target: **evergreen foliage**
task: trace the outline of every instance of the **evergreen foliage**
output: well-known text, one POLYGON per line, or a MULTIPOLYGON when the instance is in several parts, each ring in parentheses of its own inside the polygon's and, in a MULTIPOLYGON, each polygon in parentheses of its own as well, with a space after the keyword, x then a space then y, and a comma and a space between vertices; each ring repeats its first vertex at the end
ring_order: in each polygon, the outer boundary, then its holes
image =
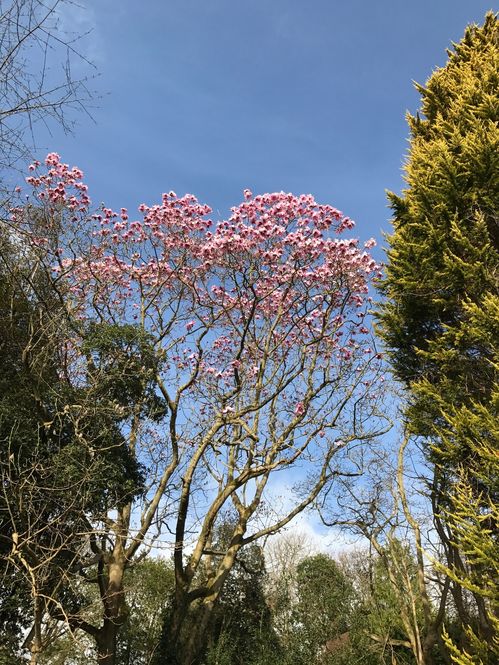
POLYGON ((253 544, 242 550, 235 565, 226 581, 211 620, 208 640, 211 644, 208 653, 207 665, 219 662, 221 651, 232 665, 260 664, 266 661, 269 653, 276 655, 279 651, 279 645, 271 623, 271 613, 264 590, 266 576, 265 563, 262 549, 258 544, 253 544))
POLYGON ((477 641, 486 646, 482 653, 498 654, 496 614, 499 600, 497 582, 498 540, 497 500, 499 496, 497 447, 499 311, 498 277, 499 265, 499 232, 497 203, 499 199, 499 29, 497 16, 488 14, 482 27, 468 26, 462 41, 454 46, 446 66, 434 72, 425 86, 417 86, 422 98, 421 114, 408 118, 411 132, 411 146, 406 168, 407 187, 401 196, 388 194, 394 214, 387 275, 381 289, 387 297, 380 314, 383 335, 397 375, 407 386, 409 398, 407 417, 409 432, 424 437, 428 457, 435 467, 434 502, 436 515, 449 529, 447 551, 457 548, 458 556, 449 558, 447 573, 476 599, 476 617, 468 617, 474 636, 466 646, 479 659, 477 641))
MULTIPOLYGON (((133 380, 124 373, 118 390, 100 381, 105 370, 89 377, 87 388, 71 386, 66 381, 61 339, 67 324, 58 289, 50 275, 44 270, 42 254, 27 250, 21 238, 9 233, 8 226, 0 235, 0 474, 2 491, 0 497, 0 662, 12 663, 26 637, 27 628, 34 623, 37 602, 41 625, 44 616, 59 616, 62 601, 67 612, 78 614, 83 598, 69 583, 80 573, 76 560, 87 555, 89 520, 110 506, 116 506, 142 490, 141 468, 130 456, 118 429, 119 421, 114 405, 122 393, 129 402, 133 380), (69 416, 70 408, 82 415, 76 419, 69 416)), ((88 347, 98 364, 99 341, 95 334, 87 334, 88 347)), ((117 347, 129 331, 116 331, 107 331, 117 347)))
POLYGON ((297 646, 294 658, 295 662, 313 662, 314 658, 324 649, 326 644, 336 640, 349 629, 354 597, 353 586, 333 559, 325 554, 317 554, 302 561, 297 568, 297 602, 295 610, 295 639, 297 646))

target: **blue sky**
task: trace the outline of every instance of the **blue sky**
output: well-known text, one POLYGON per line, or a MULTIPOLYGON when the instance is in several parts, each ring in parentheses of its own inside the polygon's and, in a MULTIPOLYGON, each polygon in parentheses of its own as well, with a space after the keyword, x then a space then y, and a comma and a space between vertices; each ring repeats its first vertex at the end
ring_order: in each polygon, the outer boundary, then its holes
POLYGON ((404 117, 406 110, 416 111, 419 101, 411 80, 424 82, 436 66, 444 65, 451 40, 460 40, 467 22, 482 22, 491 0, 422 0, 415 2, 400 0, 168 0, 79 0, 82 6, 64 10, 63 27, 90 33, 81 44, 82 51, 95 61, 100 75, 95 84, 98 93, 91 121, 82 114, 72 137, 53 127, 51 136, 38 134, 38 155, 52 149, 86 172, 93 202, 135 210, 140 202, 155 203, 163 191, 191 192, 225 216, 229 207, 239 202, 245 186, 256 192, 280 190, 313 193, 318 201, 335 205, 357 221, 357 234, 364 238, 389 230, 385 189, 401 190, 401 169, 409 135, 404 117))
MULTIPOLYGON (((56 126, 50 136, 38 134, 38 157, 52 150, 85 171, 94 205, 102 201, 115 208, 126 206, 133 212, 141 202, 157 203, 163 191, 191 192, 222 216, 242 199, 242 190, 248 187, 256 193, 279 190, 313 194, 319 202, 335 205, 357 221, 356 233, 365 240, 373 235, 382 243, 382 231, 390 231, 385 189, 401 190, 401 168, 408 145, 405 112, 417 110, 420 101, 411 81, 424 82, 435 67, 445 64, 447 46, 460 39, 468 22, 482 22, 491 0, 266 0, 94 0, 77 0, 82 7, 68 5, 61 16, 62 28, 77 32, 92 31, 80 44, 81 51, 95 62, 100 75, 94 83, 98 93, 91 121, 82 114, 73 136, 67 136, 56 126)), ((321 528, 309 513, 300 516, 296 529, 310 538, 314 547, 337 550, 350 544, 350 537, 321 528)), ((286 481, 278 476, 272 486, 275 495, 289 496, 286 481)), ((75 77, 88 71, 76 64, 75 77)))

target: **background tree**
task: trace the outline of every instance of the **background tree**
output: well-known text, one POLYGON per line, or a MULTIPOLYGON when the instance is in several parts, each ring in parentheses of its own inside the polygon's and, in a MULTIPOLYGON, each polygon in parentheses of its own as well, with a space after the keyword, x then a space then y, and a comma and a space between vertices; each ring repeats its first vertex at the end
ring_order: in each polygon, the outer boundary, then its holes
MULTIPOLYGON (((230 663, 234 665, 246 663, 257 664, 274 661, 279 656, 279 644, 273 629, 271 612, 265 592, 266 584, 266 574, 264 552, 258 543, 254 543, 241 550, 220 594, 212 616, 208 630, 208 646, 207 663, 230 663)), ((225 518, 218 528, 213 548, 214 551, 224 551, 234 528, 234 519, 225 518)), ((217 554, 205 563, 205 575, 211 575, 216 568, 217 554)), ((195 624, 197 619, 195 610, 191 619, 195 624)))
MULTIPOLYGON (((79 594, 73 593, 71 580, 77 576, 89 555, 89 539, 95 538, 91 521, 105 506, 122 501, 135 483, 140 483, 140 473, 132 464, 119 440, 115 422, 109 416, 108 404, 104 404, 100 386, 100 397, 78 387, 72 389, 64 379, 60 354, 67 329, 67 320, 60 298, 63 292, 55 290, 40 261, 43 253, 24 244, 19 236, 2 229, 0 252, 0 305, 2 388, 0 399, 0 472, 2 480, 2 493, 0 499, 0 549, 3 577, 7 587, 24 609, 19 628, 30 621, 32 629, 22 638, 34 664, 53 636, 51 630, 43 634, 46 616, 58 616, 74 624, 78 623, 79 594), (111 475, 105 471, 111 462, 111 475), (90 417, 89 403, 94 411, 90 417)), ((0 609, 0 615, 5 617, 5 631, 12 634, 13 610, 8 592, 0 609)))
MULTIPOLYGON (((33 620, 33 566, 24 555, 34 533, 38 534, 39 546, 43 541, 55 543, 48 531, 58 522, 61 528, 56 548, 62 555, 64 538, 69 538, 70 521, 63 527, 63 515, 68 516, 68 501, 56 516, 54 508, 69 491, 69 479, 55 474, 69 468, 70 460, 63 461, 55 452, 62 439, 61 431, 50 430, 44 402, 49 384, 58 381, 54 348, 43 330, 44 304, 54 308, 54 321, 60 311, 57 300, 35 267, 34 255, 20 250, 19 239, 3 225, 0 231, 0 312, 1 324, 0 361, 2 369, 0 419, 2 494, 0 498, 0 573, 2 581, 0 612, 1 655, 10 663, 17 657, 20 637, 33 620), (13 551, 6 533, 17 533, 19 547, 13 551), (49 470, 48 458, 55 463, 49 470), (32 516, 26 518, 29 505, 32 516)), ((61 15, 72 4, 63 0, 5 0, 0 3, 0 175, 2 219, 8 219, 8 189, 14 177, 13 169, 21 166, 34 146, 37 125, 61 124, 66 131, 72 127, 71 111, 76 110, 87 112, 92 92, 86 87, 92 76, 93 66, 78 48, 83 35, 65 33, 61 28, 61 15), (81 63, 92 74, 74 77, 74 69, 81 63)), ((37 564, 36 587, 45 576, 44 593, 49 591, 58 575, 55 561, 48 578, 37 564)), ((34 648, 33 631, 29 631, 26 644, 34 648)), ((82 487, 79 480, 74 487, 82 487)), ((61 570, 66 570, 67 559, 61 570)))
POLYGON ((82 35, 65 33, 60 26, 61 13, 71 6, 71 2, 64 0, 3 0, 0 4, 0 168, 5 179, 7 169, 30 157, 37 124, 49 125, 54 121, 68 131, 72 126, 71 112, 75 110, 87 113, 92 96, 88 86, 91 75, 75 78, 73 74, 76 65, 82 62, 87 72, 94 67, 78 48, 82 35))
POLYGON ((0 408, 0 433, 2 444, 0 455, 0 470, 2 481, 2 494, 0 498, 0 547, 3 579, 7 593, 0 609, 7 623, 2 630, 14 636, 13 625, 14 609, 6 599, 12 592, 24 614, 18 628, 26 627, 31 620, 33 628, 25 642, 32 647, 33 663, 42 645, 42 618, 46 600, 59 582, 61 570, 71 565, 70 546, 74 525, 66 493, 73 485, 64 474, 56 480, 58 471, 65 465, 58 453, 68 443, 67 430, 52 423, 47 386, 58 381, 55 348, 43 325, 47 308, 52 309, 53 319, 57 319, 59 307, 42 275, 37 274, 35 254, 21 256, 14 238, 2 233, 0 254, 1 326, 0 360, 2 369, 0 408), (46 567, 44 549, 51 551, 52 566, 46 567))
POLYGON ((167 560, 160 558, 147 558, 127 570, 125 581, 126 594, 128 611, 127 620, 119 634, 117 652, 117 661, 123 665, 146 665, 150 663, 159 645, 163 619, 169 608, 174 588, 174 573, 171 559, 167 560))
POLYGON ((407 188, 401 197, 389 194, 394 215, 394 233, 390 238, 389 262, 383 290, 388 299, 381 307, 382 334, 389 349, 395 372, 408 388, 407 421, 412 434, 425 438, 427 455, 434 468, 432 496, 436 527, 445 546, 454 602, 464 627, 469 624, 491 654, 497 647, 497 587, 493 561, 497 554, 497 426, 497 376, 499 235, 497 205, 499 197, 498 64, 498 17, 488 14, 482 27, 470 26, 461 42, 450 51, 448 63, 431 76, 425 87, 417 86, 422 96, 422 113, 410 118, 411 147, 406 169, 407 188), (473 597, 475 608, 470 614, 467 608, 467 596, 473 597))
MULTIPOLYGON (((352 623, 356 642, 364 644, 365 648, 381 657, 384 662, 412 662, 418 665, 430 665, 448 659, 448 654, 442 639, 444 621, 448 617, 449 579, 439 577, 424 556, 424 550, 433 554, 438 562, 438 550, 431 545, 424 509, 428 504, 420 496, 422 482, 420 478, 407 478, 404 467, 404 459, 408 442, 407 437, 400 446, 396 463, 386 449, 371 455, 362 483, 355 485, 347 481, 343 482, 344 492, 337 495, 336 506, 319 507, 325 525, 348 527, 366 538, 371 550, 368 593, 365 584, 356 585, 362 589, 359 601, 360 612, 352 623), (410 484, 410 493, 405 487, 410 484)), ((424 468, 419 461, 417 467, 424 468)))
POLYGON ((295 647, 293 658, 294 663, 331 662, 339 656, 334 644, 340 644, 342 636, 346 639, 350 624, 355 601, 352 583, 345 576, 334 560, 326 554, 318 554, 300 561, 296 573, 296 586, 297 600, 294 610, 295 627, 294 634, 295 647))
MULTIPOLYGON (((145 558, 126 571, 125 582, 128 611, 127 618, 119 634, 117 645, 117 662, 121 665, 146 665, 150 663, 160 639, 163 615, 167 612, 174 585, 172 561, 162 558, 145 558)), ((53 628, 56 635, 49 646, 42 653, 39 660, 41 665, 63 665, 68 662, 74 665, 85 665, 95 659, 95 644, 89 635, 81 631, 76 633, 59 621, 53 628)), ((82 595, 80 617, 91 623, 97 623, 102 616, 102 606, 96 586, 86 585, 81 578, 79 586, 82 595)))
POLYGON ((268 540, 265 547, 265 555, 268 572, 266 594, 272 614, 272 623, 284 653, 292 653, 294 646, 294 608, 297 600, 296 581, 296 575, 297 567, 303 559, 312 556, 314 550, 310 541, 303 532, 288 532, 284 531, 268 540))

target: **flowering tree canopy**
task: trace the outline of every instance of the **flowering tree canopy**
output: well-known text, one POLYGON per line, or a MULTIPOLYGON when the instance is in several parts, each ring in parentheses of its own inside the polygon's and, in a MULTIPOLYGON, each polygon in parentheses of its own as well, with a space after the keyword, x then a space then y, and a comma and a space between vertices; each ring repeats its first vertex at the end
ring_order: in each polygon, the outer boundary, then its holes
POLYGON ((27 201, 13 209, 11 223, 15 232, 38 258, 64 303, 65 321, 60 353, 62 380, 86 389, 86 403, 66 406, 65 416, 72 419, 83 447, 94 446, 79 423, 82 410, 102 409, 121 432, 120 444, 143 466, 145 481, 140 495, 110 506, 94 529, 107 531, 114 545, 103 549, 93 537, 92 551, 106 561, 108 586, 101 586, 106 618, 116 626, 123 607, 122 573, 141 546, 167 522, 174 534, 177 591, 171 638, 182 642, 181 629, 189 604, 197 599, 211 607, 241 547, 283 526, 314 501, 341 468, 332 461, 353 442, 370 440, 381 425, 376 413, 376 388, 380 356, 373 347, 366 322, 369 283, 380 271, 368 250, 376 243, 340 238, 354 223, 333 207, 316 203, 312 196, 277 193, 253 196, 249 189, 227 219, 213 223, 210 209, 190 195, 163 194, 160 205, 140 205, 141 218, 133 221, 124 207, 118 213, 105 206, 93 215, 82 172, 63 163, 54 152, 46 158, 46 168, 36 161, 27 180, 33 191, 27 201), (283 513, 262 509, 271 472, 297 466, 305 488, 292 507, 283 513), (229 543, 203 585, 193 581, 201 563, 210 558, 213 528, 228 505, 237 516, 229 543), (205 494, 192 498, 201 487, 205 494), (184 553, 189 541, 189 559, 184 553))

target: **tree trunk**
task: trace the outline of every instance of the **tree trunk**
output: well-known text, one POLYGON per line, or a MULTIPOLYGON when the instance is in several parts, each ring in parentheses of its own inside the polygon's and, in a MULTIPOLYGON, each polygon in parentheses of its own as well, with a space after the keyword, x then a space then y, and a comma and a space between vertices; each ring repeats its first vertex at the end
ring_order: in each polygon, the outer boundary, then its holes
POLYGON ((177 594, 169 619, 164 625, 162 638, 154 661, 154 665, 197 665, 204 654, 207 643, 207 630, 217 598, 212 596, 208 599, 204 599, 199 603, 189 603, 187 593, 177 594))
POLYGON ((99 582, 104 610, 104 617, 103 624, 95 636, 97 651, 97 665, 116 665, 116 649, 118 632, 126 619, 124 600, 123 578, 126 564, 122 552, 119 550, 114 552, 108 564, 106 574, 102 565, 99 582))
POLYGON ((104 624, 99 631, 99 633, 96 639, 98 655, 97 656, 97 661, 98 665, 116 665, 116 641, 118 629, 118 625, 107 619, 104 619, 104 624))
POLYGON ((207 643, 207 630, 214 610, 216 599, 210 598, 204 599, 199 610, 199 615, 197 618, 196 624, 192 626, 186 644, 182 650, 181 659, 178 665, 198 665, 206 647, 207 643))
POLYGON ((189 609, 189 604, 186 590, 183 584, 177 582, 177 587, 174 598, 172 600, 172 606, 168 616, 163 620, 162 633, 160 641, 153 660, 153 665, 179 665, 180 661, 181 641, 181 635, 189 609))
POLYGON ((230 546, 218 566, 213 570, 202 592, 197 594, 190 590, 193 574, 186 575, 179 564, 176 573, 176 587, 174 603, 168 622, 164 623, 163 634, 154 665, 197 665, 205 650, 207 645, 206 633, 219 595, 228 576, 233 567, 237 554, 241 548, 247 520, 246 516, 240 520, 234 532, 230 546))

